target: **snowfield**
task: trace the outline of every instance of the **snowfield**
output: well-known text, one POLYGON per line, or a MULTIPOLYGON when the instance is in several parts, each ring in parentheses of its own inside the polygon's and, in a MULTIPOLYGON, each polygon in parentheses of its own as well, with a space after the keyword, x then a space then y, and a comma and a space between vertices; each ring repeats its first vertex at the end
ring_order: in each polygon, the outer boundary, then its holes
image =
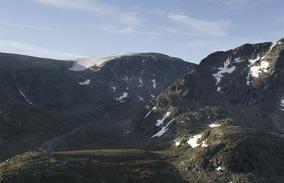
POLYGON ((157 120, 156 126, 159 126, 163 125, 165 119, 167 119, 171 114, 171 113, 169 110, 162 118, 157 120))
POLYGON ((199 135, 195 135, 186 142, 193 148, 197 148, 196 147, 200 146, 200 143, 198 143, 198 140, 202 138, 202 134, 197 134, 199 135))
POLYGON ((83 71, 89 68, 94 66, 98 67, 102 67, 105 63, 111 60, 121 57, 122 56, 107 56, 105 57, 92 57, 84 59, 80 59, 75 62, 71 68, 68 69, 71 71, 83 71))
POLYGON ((231 66, 230 68, 231 61, 232 59, 231 58, 227 58, 222 67, 218 68, 219 71, 217 73, 213 74, 213 76, 216 80, 216 86, 218 86, 217 91, 218 93, 221 89, 221 87, 219 87, 219 85, 221 81, 222 77, 223 79, 224 74, 230 74, 235 71, 236 67, 237 66, 231 66))
POLYGON ((268 73, 267 72, 269 71, 267 70, 269 67, 269 63, 266 61, 261 61, 259 66, 253 66, 250 68, 249 75, 255 78, 258 78, 262 72, 268 73))
POLYGON ((201 145, 201 147, 208 147, 207 140, 208 139, 206 139, 200 143, 197 142, 202 138, 202 135, 204 134, 198 134, 196 135, 195 135, 188 140, 187 143, 193 148, 195 148, 201 145))
POLYGON ((162 129, 158 132, 152 136, 152 138, 157 137, 159 137, 165 134, 168 130, 168 126, 174 122, 176 118, 173 119, 169 122, 168 122, 166 126, 162 127, 162 129))
POLYGON ((249 70, 247 78, 247 84, 249 87, 251 83, 250 79, 253 78, 259 78, 262 73, 268 73, 268 69, 270 64, 266 59, 268 55, 272 50, 278 43, 276 42, 272 44, 270 48, 262 57, 259 54, 255 59, 251 59, 247 61, 251 64, 247 67, 249 67, 249 70))

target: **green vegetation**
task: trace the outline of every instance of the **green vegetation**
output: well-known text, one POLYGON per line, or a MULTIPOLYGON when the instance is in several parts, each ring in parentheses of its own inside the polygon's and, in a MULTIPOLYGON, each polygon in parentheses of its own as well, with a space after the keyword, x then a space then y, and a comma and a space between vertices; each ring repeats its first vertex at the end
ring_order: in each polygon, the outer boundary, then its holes
POLYGON ((242 183, 258 182, 262 183, 271 182, 279 183, 283 180, 284 148, 284 143, 281 137, 253 129, 232 125, 230 120, 224 120, 220 127, 212 128, 208 128, 198 133, 202 133, 202 138, 198 142, 206 141, 207 147, 203 147, 199 146, 195 148, 190 147, 186 142, 189 136, 184 136, 180 146, 176 146, 164 151, 147 151, 132 149, 104 149, 72 151, 60 151, 49 153, 41 151, 32 152, 28 152, 8 160, 0 165, 0 183, 47 183, 52 182, 59 183, 64 182, 77 183, 105 182, 109 183, 116 182, 196 182, 244 182, 242 183))
POLYGON ((41 183, 59 183, 66 182, 71 183, 116 182, 168 182, 183 182, 183 181, 177 170, 160 155, 154 152, 127 149, 121 150, 97 150, 79 151, 57 152, 49 154, 45 152, 29 152, 17 156, 6 162, 0 166, 0 182, 3 183, 34 183, 32 182, 41 183))

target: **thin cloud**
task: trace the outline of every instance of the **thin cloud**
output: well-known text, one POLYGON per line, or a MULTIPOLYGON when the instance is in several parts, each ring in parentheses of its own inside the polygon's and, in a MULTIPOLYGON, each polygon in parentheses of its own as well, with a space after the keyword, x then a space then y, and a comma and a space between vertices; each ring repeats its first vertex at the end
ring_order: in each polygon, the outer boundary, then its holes
POLYGON ((194 49, 198 48, 207 49, 212 48, 212 45, 205 41, 193 41, 195 42, 190 42, 182 43, 182 46, 189 48, 196 48, 194 49))
MULTIPOLYGON (((208 2, 216 4, 221 4, 226 6, 231 9, 238 9, 244 5, 250 2, 250 0, 205 0, 208 2)), ((258 0, 261 1, 265 1, 263 0, 258 0)))
POLYGON ((100 29, 103 31, 113 33, 120 34, 124 34, 133 33, 135 30, 136 29, 132 26, 125 27, 127 26, 122 27, 109 25, 107 25, 102 28, 100 29))
POLYGON ((116 11, 116 7, 104 4, 99 1, 85 0, 71 0, 73 1, 67 0, 34 0, 34 2, 39 3, 43 5, 45 5, 57 7, 69 10, 76 10, 89 11, 98 13, 103 14, 109 14, 115 11, 116 11))
POLYGON ((25 29, 39 31, 49 32, 56 31, 56 29, 40 26, 35 25, 31 25, 23 24, 15 23, 11 22, 3 21, 0 20, 0 25, 2 25, 12 27, 23 29, 25 29))
POLYGON ((35 45, 27 43, 13 41, 5 40, 0 40, 0 50, 1 52, 14 53, 26 55, 41 57, 58 59, 62 59, 62 60, 66 59, 70 59, 86 57, 86 56, 76 54, 65 52, 60 52, 47 49, 40 46, 35 45))
MULTIPOLYGON (((130 7, 131 11, 123 10, 119 7, 110 5, 102 2, 103 1, 97 0, 72 0, 74 1, 66 0, 32 0, 35 2, 44 5, 56 7, 63 9, 70 10, 75 10, 79 11, 92 12, 97 14, 111 17, 114 23, 105 23, 105 25, 100 28, 100 30, 112 33, 122 34, 127 33, 135 32, 138 27, 140 27, 142 23, 142 18, 136 13, 132 12, 134 7, 130 7)), ((135 9, 139 8, 139 6, 136 7, 134 6, 135 9)))
POLYGON ((174 26, 170 27, 164 26, 162 27, 160 27, 163 32, 170 33, 177 35, 186 36, 204 36, 204 34, 201 34, 197 32, 191 32, 187 30, 185 30, 182 28, 181 28, 174 26))
POLYGON ((104 27, 103 28, 104 31, 121 34, 124 34, 136 32, 139 27, 141 27, 142 23, 143 20, 137 15, 133 13, 124 13, 119 15, 120 24, 115 26, 116 25, 108 25, 104 27))
POLYGON ((188 31, 206 36, 218 36, 223 37, 227 36, 226 28, 230 25, 230 23, 225 21, 223 22, 211 21, 203 20, 191 17, 181 14, 171 14, 173 15, 168 15, 168 19, 178 24, 184 28, 188 31))
MULTIPOLYGON (((255 3, 255 1, 251 0, 205 0, 208 2, 216 4, 221 4, 225 5, 230 8, 235 9, 237 9, 249 3, 255 3)), ((267 4, 271 3, 275 0, 258 0, 258 3, 262 3, 267 4)))
POLYGON ((244 4, 250 1, 248 0, 207 0, 208 2, 215 3, 220 3, 228 5, 229 5, 244 4))
POLYGON ((136 14, 134 13, 124 13, 120 14, 117 14, 117 16, 115 18, 119 20, 115 22, 112 24, 108 24, 103 26, 100 30, 107 32, 118 34, 126 34, 131 33, 138 32, 138 28, 139 30, 143 25, 143 19, 136 14))

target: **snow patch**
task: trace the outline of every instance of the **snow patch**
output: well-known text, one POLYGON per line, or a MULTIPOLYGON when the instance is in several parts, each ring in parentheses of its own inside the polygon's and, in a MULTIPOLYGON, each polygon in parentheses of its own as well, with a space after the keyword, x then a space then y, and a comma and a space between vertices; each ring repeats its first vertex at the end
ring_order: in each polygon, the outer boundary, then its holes
MULTIPOLYGON (((229 57, 230 58, 227 58, 222 67, 218 68, 218 72, 214 74, 213 75, 213 76, 216 80, 216 86, 220 86, 219 85, 221 81, 221 79, 222 79, 225 73, 230 74, 235 71, 236 67, 237 66, 231 66, 230 68, 231 60, 233 60, 229 57)), ((218 92, 222 89, 219 87, 217 88, 217 92, 218 92)))
POLYGON ((198 140, 202 138, 202 134, 197 134, 199 135, 195 135, 186 142, 193 148, 195 148, 199 146, 201 144, 197 142, 199 141, 198 140))
POLYGON ((144 117, 144 119, 148 117, 151 113, 152 111, 157 109, 157 107, 153 107, 144 117))
POLYGON ((85 81, 81 82, 79 82, 79 85, 89 85, 91 81, 90 79, 86 79, 85 81))
POLYGON ((249 72, 247 78, 247 84, 249 87, 251 83, 250 79, 253 78, 259 78, 261 73, 266 73, 268 72, 269 64, 265 59, 267 56, 277 44, 277 42, 276 42, 272 44, 270 48, 264 55, 265 56, 260 57, 259 55, 254 59, 250 59, 249 62, 250 63, 249 68, 250 66, 249 72), (261 62, 259 64, 255 65, 257 62, 261 62))
POLYGON ((207 125, 211 128, 215 128, 221 126, 221 124, 214 123, 207 125))
POLYGON ((261 58, 258 54, 257 57, 253 59, 249 59, 248 62, 252 65, 261 59, 261 58))
POLYGON ((160 126, 163 125, 165 119, 167 119, 171 114, 172 113, 168 111, 162 118, 157 120, 156 126, 160 126))
POLYGON ((153 88, 156 88, 157 87, 156 83, 156 79, 152 79, 154 80, 151 80, 153 84, 153 88))
POLYGON ((202 140, 201 147, 208 147, 207 140, 207 139, 203 141, 202 140))
POLYGON ((181 145, 181 140, 176 139, 175 141, 174 139, 175 144, 174 142, 175 146, 177 146, 177 147, 181 145))
POLYGON ((242 61, 242 59, 238 57, 239 58, 235 58, 234 61, 234 63, 240 63, 244 61, 243 59, 242 61))
POLYGON ((75 62, 71 68, 68 69, 71 71, 83 71, 89 68, 94 66, 98 67, 102 67, 105 63, 116 58, 122 57, 120 56, 107 56, 105 57, 93 57, 82 59, 80 59, 76 61, 75 62))
POLYGON ((258 78, 262 72, 263 72, 267 73, 268 71, 269 63, 266 61, 261 61, 259 66, 253 66, 250 68, 249 75, 255 78, 258 78))
POLYGON ((128 75, 127 77, 126 75, 124 80, 126 81, 129 81, 128 75))
POLYGON ((259 78, 261 73, 268 73, 269 64, 270 63, 266 61, 262 61, 261 60, 260 65, 250 66, 250 68, 247 78, 247 84, 249 87, 251 82, 250 79, 253 78, 259 78))
POLYGON ((162 118, 157 120, 156 126, 160 126, 163 125, 164 121, 166 118, 164 117, 162 118))
POLYGON ((116 87, 114 86, 111 87, 113 91, 114 93, 116 91, 116 87))
POLYGON ((141 101, 145 101, 143 97, 139 96, 139 100, 141 101))
POLYGON ((284 111, 284 98, 283 96, 280 100, 280 110, 283 111, 284 111))
POLYGON ((246 79, 247 79, 246 85, 247 84, 249 87, 251 83, 250 79, 250 75, 249 73, 246 79))
POLYGON ((222 167, 220 166, 219 166, 215 169, 219 172, 222 171, 226 170, 222 167))
POLYGON ((176 118, 173 119, 169 122, 168 122, 166 126, 162 127, 162 129, 151 137, 151 138, 163 136, 161 135, 165 134, 168 130, 168 126, 175 121, 176 118))
POLYGON ((120 102, 123 102, 124 99, 128 97, 128 93, 127 92, 123 92, 123 93, 120 97, 116 98, 115 99, 120 102))
POLYGON ((139 82, 138 87, 142 87, 143 86, 143 82, 141 78, 139 78, 139 82))
POLYGON ((29 99, 23 92, 23 91, 19 89, 18 92, 19 90, 19 92, 25 99, 28 104, 33 105, 33 104, 29 99))

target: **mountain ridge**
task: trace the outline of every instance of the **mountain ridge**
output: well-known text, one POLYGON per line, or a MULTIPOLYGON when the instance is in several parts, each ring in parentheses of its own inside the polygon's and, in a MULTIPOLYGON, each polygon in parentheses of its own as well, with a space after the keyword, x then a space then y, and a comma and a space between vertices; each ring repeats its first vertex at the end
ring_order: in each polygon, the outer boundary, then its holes
MULTIPOLYGON (((143 62, 144 57, 138 56, 126 56, 110 62, 97 70, 91 68, 78 72, 71 71, 69 70, 74 62, 52 60, 18 55, 0 54, 0 79, 2 90, 0 91, 1 111, 0 119, 1 131, 1 141, 0 145, 1 153, 1 160, 18 152, 23 152, 28 149, 33 149, 46 147, 48 150, 53 149, 61 144, 64 146, 64 140, 68 137, 84 133, 92 135, 90 128, 98 132, 97 128, 104 129, 111 137, 110 133, 116 130, 121 133, 115 132, 117 138, 124 135, 128 130, 128 125, 131 121, 132 117, 143 107, 146 102, 156 96, 176 78, 194 68, 194 64, 189 63, 169 57, 161 57, 155 54, 155 60, 151 57, 147 58, 149 62, 143 62)), ((92 142, 94 147, 99 146, 103 148, 104 144, 100 143, 92 142)), ((83 146, 88 144, 86 140, 86 144, 78 143, 83 146)), ((102 137, 98 136, 95 138, 102 138, 106 136, 102 135, 102 137)))

